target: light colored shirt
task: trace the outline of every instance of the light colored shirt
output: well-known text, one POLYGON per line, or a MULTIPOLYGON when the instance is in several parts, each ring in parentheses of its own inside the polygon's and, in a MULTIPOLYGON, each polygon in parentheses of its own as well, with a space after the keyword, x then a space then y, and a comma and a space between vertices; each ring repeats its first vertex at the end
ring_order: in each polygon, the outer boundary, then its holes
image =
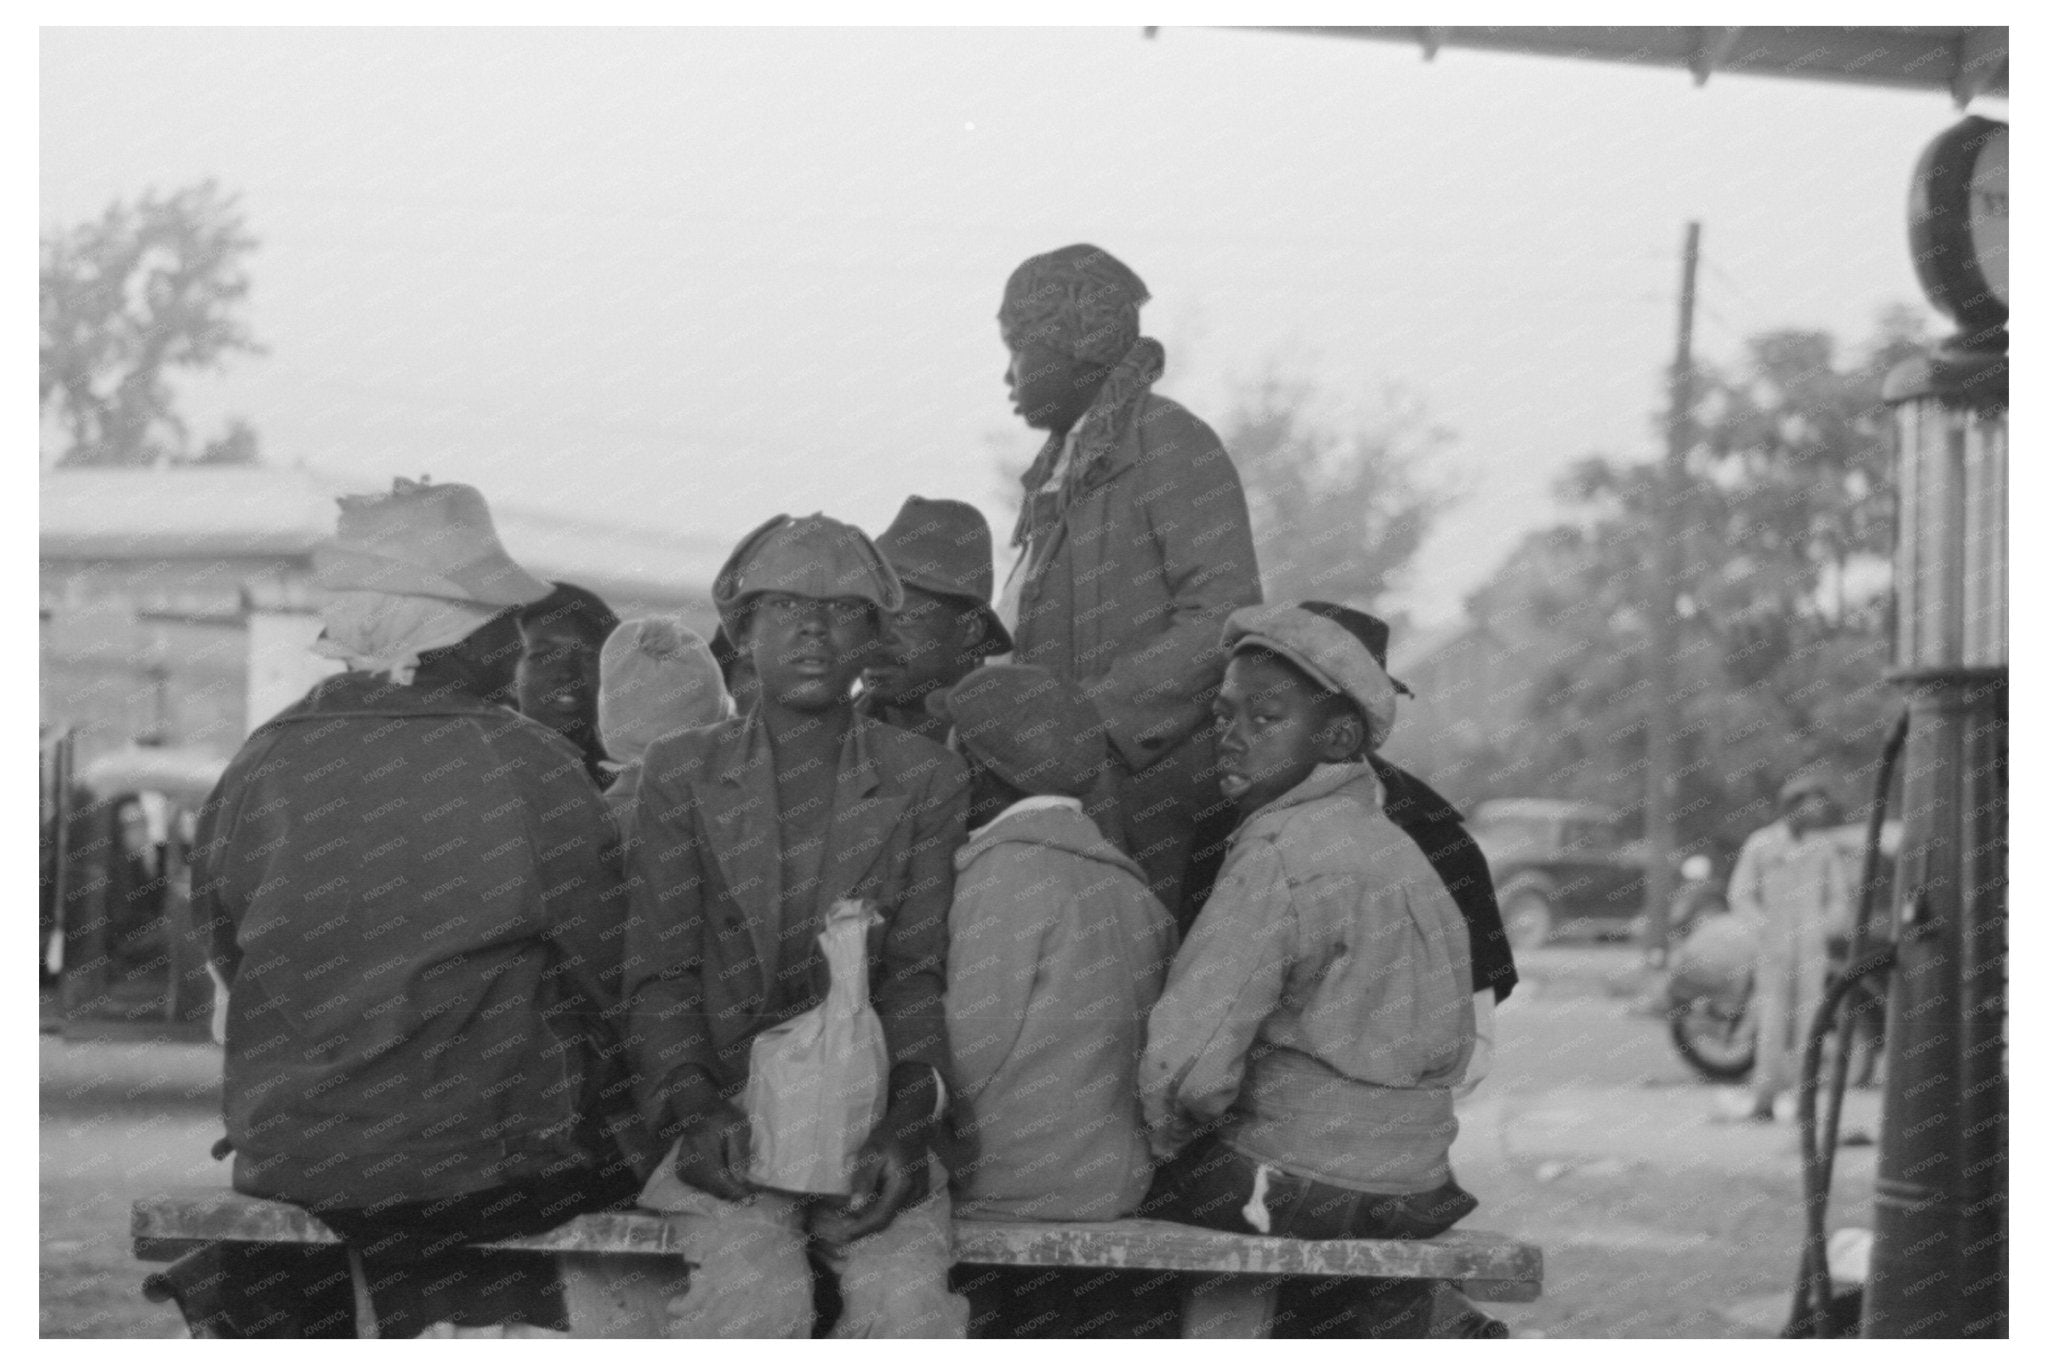
POLYGON ((1755 832, 1743 845, 1729 882, 1729 907, 1757 927, 1763 953, 1768 957, 1793 958, 1824 954, 1828 935, 1847 935, 1851 926, 1851 873, 1841 849, 1827 834, 1818 831, 1795 837, 1787 823, 1779 820, 1755 832))

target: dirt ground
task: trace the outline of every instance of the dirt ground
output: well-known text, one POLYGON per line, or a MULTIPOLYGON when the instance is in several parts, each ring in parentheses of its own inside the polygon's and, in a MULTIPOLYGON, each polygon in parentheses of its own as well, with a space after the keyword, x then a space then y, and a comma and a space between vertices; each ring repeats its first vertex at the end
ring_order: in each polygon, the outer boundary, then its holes
MULTIPOLYGON (((1500 1016, 1501 1049, 1494 1073, 1461 1111, 1462 1130, 1453 1158, 1459 1179, 1482 1203, 1466 1224, 1540 1243, 1546 1258, 1545 1296, 1534 1304, 1489 1306, 1524 1337, 1752 1337, 1773 1335, 1788 1313, 1802 1217, 1796 1127, 1718 1124, 1713 1117, 1734 1096, 1696 1081, 1665 1040, 1662 1021, 1630 1012, 1629 999, 1642 985, 1626 946, 1588 945, 1546 949, 1525 964, 1525 983, 1500 1016)), ((227 1170, 207 1157, 218 1126, 218 1052, 208 1044, 63 1041, 46 1035, 41 1042, 41 1332, 54 1337, 163 1337, 183 1335, 175 1309, 145 1302, 139 1285, 150 1268, 129 1255, 128 1208, 134 1197, 170 1187, 225 1184, 227 1170)), ((1838 1161, 1831 1226, 1869 1225, 1874 1147, 1845 1148, 1838 1161)), ((1877 1092, 1852 1092, 1844 1130, 1875 1135, 1877 1092)))

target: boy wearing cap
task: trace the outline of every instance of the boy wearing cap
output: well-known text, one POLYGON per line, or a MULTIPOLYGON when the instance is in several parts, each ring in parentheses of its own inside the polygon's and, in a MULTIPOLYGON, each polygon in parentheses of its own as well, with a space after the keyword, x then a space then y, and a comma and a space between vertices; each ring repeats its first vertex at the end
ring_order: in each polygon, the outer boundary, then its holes
MULTIPOLYGON (((1148 889, 1140 867, 1106 840, 1081 806, 1107 757, 1100 720, 1079 692, 1046 670, 1023 665, 978 669, 949 692, 945 709, 970 772, 970 835, 957 855, 946 1005, 955 1092, 949 1160, 957 1211, 976 1218, 1079 1221, 1112 1220, 1137 1209, 1152 1172, 1135 1088, 1146 1014, 1159 995, 1177 937, 1170 915, 1148 889)), ((1124 1323, 1136 1286, 1088 1271, 1049 1276, 1037 1267, 979 1271, 965 1283, 980 1336, 1091 1336, 1124 1323)))
POLYGON ((1141 868, 1107 842, 1081 809, 1081 797, 1106 759, 1100 721, 1080 694, 1045 669, 1013 666, 979 670, 951 691, 947 705, 970 776, 970 821, 976 826, 956 858, 946 1007, 955 1085, 954 1131, 973 1156, 953 1173, 958 1206, 975 1217, 1105 1221, 1137 1207, 1150 1179, 1150 1163, 1135 1092, 1145 1016, 1158 997, 1177 938, 1170 917, 1145 885, 1141 868))
POLYGON ((926 703, 954 686, 990 656, 1011 652, 1012 641, 993 609, 992 535, 985 517, 968 503, 911 496, 875 544, 903 584, 904 605, 888 619, 877 660, 864 674, 859 712, 943 744, 948 722, 926 703))
MULTIPOLYGON (((1366 757, 1385 740, 1394 719, 1394 686, 1367 646, 1361 612, 1315 603, 1241 609, 1230 616, 1222 640, 1230 659, 1216 703, 1220 790, 1242 813, 1215 890, 1189 936, 1151 1018, 1141 1088, 1155 1153, 1176 1159, 1161 1173, 1156 1210, 1164 1216, 1228 1230, 1300 1237, 1428 1237, 1447 1229, 1476 1205, 1450 1174, 1447 1154, 1456 1129, 1451 1096, 1471 1060, 1475 1038, 1469 946, 1461 915, 1429 861, 1383 812, 1381 787, 1366 757)), ((1334 1330, 1341 1335, 1424 1335, 1436 1294, 1431 1282, 1381 1281, 1346 1299, 1340 1319, 1300 1282, 1283 1287, 1274 1336, 1334 1330)))
POLYGON ((643 1191, 643 1203, 674 1213, 692 1265, 687 1292, 672 1303, 671 1336, 809 1336, 813 1317, 807 1243, 838 1273, 844 1305, 835 1336, 961 1336, 967 1305, 945 1288, 951 1259, 950 1204, 928 1158, 943 1100, 946 916, 966 810, 966 770, 945 748, 854 714, 849 691, 902 595, 893 571, 858 529, 824 517, 776 517, 742 541, 715 580, 713 597, 732 642, 752 659, 760 698, 745 716, 659 740, 647 749, 636 807, 625 986, 643 1111, 672 1155, 643 1191), (884 1033, 889 1065, 887 1111, 863 1145, 844 1201, 758 1189, 749 1182, 751 1123, 740 1107, 756 1035, 821 1003, 831 983, 818 941, 828 907, 842 899, 866 900, 881 922, 868 936, 869 998, 884 1033))

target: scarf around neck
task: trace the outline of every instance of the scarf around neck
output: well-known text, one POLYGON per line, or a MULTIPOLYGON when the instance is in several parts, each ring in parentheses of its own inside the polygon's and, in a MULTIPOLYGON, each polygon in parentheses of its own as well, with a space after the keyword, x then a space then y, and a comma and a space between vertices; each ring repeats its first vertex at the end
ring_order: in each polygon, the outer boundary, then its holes
POLYGON ((1065 435, 1051 432, 1022 480, 1025 495, 1011 544, 1023 548, 1035 543, 1064 517, 1073 499, 1099 482, 1108 454, 1115 449, 1139 406, 1163 372, 1165 356, 1160 342, 1141 335, 1110 371, 1101 388, 1073 429, 1074 447, 1072 461, 1057 489, 1045 489, 1067 440, 1065 435))

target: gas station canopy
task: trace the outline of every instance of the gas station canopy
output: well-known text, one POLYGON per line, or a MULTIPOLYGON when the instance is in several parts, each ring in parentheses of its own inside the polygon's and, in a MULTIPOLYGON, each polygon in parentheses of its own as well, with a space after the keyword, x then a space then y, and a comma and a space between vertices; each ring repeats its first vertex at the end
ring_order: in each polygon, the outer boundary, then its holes
POLYGON ((1278 31, 1412 43, 1430 60, 1443 48, 1465 48, 1665 66, 1690 70, 1697 85, 1722 72, 1827 80, 1947 92, 1959 108, 1980 95, 2007 95, 2010 37, 2006 26, 1825 27, 1546 26, 1358 27, 1289 27, 1278 31))

